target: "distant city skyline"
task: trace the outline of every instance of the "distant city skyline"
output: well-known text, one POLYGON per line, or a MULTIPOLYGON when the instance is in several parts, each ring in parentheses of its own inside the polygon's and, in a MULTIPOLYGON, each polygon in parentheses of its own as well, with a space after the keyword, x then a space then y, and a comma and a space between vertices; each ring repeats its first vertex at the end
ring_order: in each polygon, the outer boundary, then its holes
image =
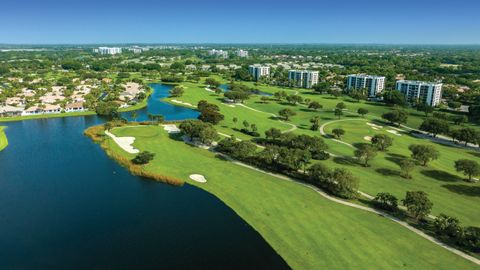
POLYGON ((293 43, 380 44, 480 44, 480 21, 476 14, 480 8, 480 3, 472 0, 450 1, 418 1, 408 0, 393 3, 375 0, 360 3, 350 0, 340 1, 318 1, 306 0, 295 4, 271 0, 261 1, 246 0, 241 2, 231 3, 215 0, 159 3, 152 0, 127 1, 123 0, 98 2, 91 0, 66 2, 57 0, 32 1, 21 0, 4 3, 0 12, 0 43, 7 44, 107 44, 130 43, 273 43, 282 44, 293 43))

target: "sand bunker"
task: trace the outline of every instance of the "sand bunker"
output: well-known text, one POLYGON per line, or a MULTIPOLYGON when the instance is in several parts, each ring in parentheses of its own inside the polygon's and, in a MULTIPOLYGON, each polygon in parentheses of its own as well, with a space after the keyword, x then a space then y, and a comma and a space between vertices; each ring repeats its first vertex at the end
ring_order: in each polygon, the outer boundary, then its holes
POLYGON ((125 151, 131 154, 136 154, 140 152, 140 151, 132 146, 135 140, 135 137, 117 137, 113 134, 108 131, 105 131, 105 134, 112 138, 117 144, 120 147, 125 151))
POLYGON ((369 141, 373 140, 372 139, 372 137, 370 136, 366 136, 365 135, 364 140, 369 141))
POLYGON ((202 183, 206 183, 207 181, 203 175, 197 174, 193 174, 189 176, 189 178, 197 182, 202 183))
POLYGON ((173 102, 179 104, 185 105, 191 107, 196 107, 190 103, 184 102, 178 100, 172 99, 174 100, 170 100, 173 102))
POLYGON ((162 125, 166 131, 170 134, 170 133, 174 134, 176 133, 180 133, 180 129, 175 125, 171 124, 165 124, 167 125, 162 125))
POLYGON ((403 135, 399 134, 397 130, 388 130, 386 131, 397 136, 401 136, 403 135))
POLYGON ((382 126, 374 124, 375 123, 365 123, 375 129, 376 128, 377 129, 379 129, 384 128, 382 126))
POLYGON ((205 90, 211 92, 216 92, 214 90, 210 89, 207 87, 206 86, 205 90))

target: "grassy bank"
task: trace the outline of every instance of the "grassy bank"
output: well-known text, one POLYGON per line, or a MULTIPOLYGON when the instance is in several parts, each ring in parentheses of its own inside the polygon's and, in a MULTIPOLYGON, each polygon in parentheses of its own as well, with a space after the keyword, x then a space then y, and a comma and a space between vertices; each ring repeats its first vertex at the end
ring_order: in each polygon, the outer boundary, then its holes
MULTIPOLYGON (((182 141, 168 135, 161 127, 147 126, 142 128, 120 127, 111 132, 118 136, 132 136, 136 138, 134 145, 137 149, 150 151, 156 154, 155 159, 144 168, 148 172, 164 174, 186 181, 190 184, 195 185, 213 194, 229 206, 263 236, 270 245, 295 269, 349 269, 356 268, 365 269, 475 269, 475 265, 418 236, 410 231, 389 220, 376 215, 335 203, 325 199, 309 188, 225 161, 209 151, 189 146, 182 141), (189 174, 203 174, 209 182, 202 184, 189 180, 189 174)), ((123 151, 108 137, 104 142, 105 150, 130 160, 134 156, 123 151)))
POLYGON ((5 127, 1 127, 0 125, 0 151, 1 151, 7 147, 8 145, 8 140, 4 131, 5 127))
POLYGON ((6 122, 17 121, 26 120, 39 119, 56 118, 78 116, 95 115, 96 113, 92 111, 86 111, 84 112, 71 112, 67 113, 47 114, 32 115, 26 116, 6 117, 2 117, 0 118, 0 122, 6 122))

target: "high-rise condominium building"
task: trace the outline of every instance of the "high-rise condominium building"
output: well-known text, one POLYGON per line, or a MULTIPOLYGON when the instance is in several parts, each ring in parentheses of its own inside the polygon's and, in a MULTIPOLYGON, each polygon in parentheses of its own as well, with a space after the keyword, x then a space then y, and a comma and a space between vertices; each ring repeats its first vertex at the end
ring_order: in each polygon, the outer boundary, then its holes
POLYGON ((381 76, 367 75, 363 74, 352 74, 347 76, 347 84, 346 86, 347 90, 360 89, 366 89, 368 93, 368 97, 373 98, 375 97, 384 90, 385 77, 381 76))
POLYGON ((317 71, 301 70, 290 70, 288 75, 289 79, 290 82, 294 82, 295 86, 305 88, 311 88, 315 85, 318 84, 319 76, 319 72, 317 71))
POLYGON ((250 65, 249 67, 249 71, 255 80, 259 80, 261 77, 265 76, 269 76, 270 72, 270 68, 269 66, 265 66, 258 64, 254 64, 256 65, 250 65))
POLYGON ((437 106, 440 102, 441 97, 442 93, 442 83, 438 83, 418 81, 400 80, 396 82, 396 90, 400 91, 405 97, 407 101, 411 104, 417 102, 426 104, 432 106, 437 106))

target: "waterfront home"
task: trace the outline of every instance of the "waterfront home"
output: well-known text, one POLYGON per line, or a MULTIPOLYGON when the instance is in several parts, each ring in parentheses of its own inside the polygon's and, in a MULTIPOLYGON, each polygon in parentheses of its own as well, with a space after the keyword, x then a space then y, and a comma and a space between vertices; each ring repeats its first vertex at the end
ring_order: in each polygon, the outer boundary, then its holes
POLYGON ((5 104, 8 105, 12 106, 23 105, 25 104, 24 99, 19 97, 10 97, 5 100, 5 104))
POLYGON ((83 102, 76 102, 68 104, 65 107, 65 112, 78 112, 85 111, 84 104, 83 102))
POLYGON ((5 106, 0 106, 0 117, 7 117, 18 116, 22 115, 23 109, 25 108, 21 107, 7 106, 9 105, 5 106))
POLYGON ((29 108, 24 110, 21 114, 22 116, 35 115, 40 114, 42 112, 41 108, 40 108, 37 106, 33 106, 29 108))
POLYGON ((42 111, 44 114, 59 113, 63 110, 62 109, 59 105, 56 105, 46 104, 42 110, 42 111))

